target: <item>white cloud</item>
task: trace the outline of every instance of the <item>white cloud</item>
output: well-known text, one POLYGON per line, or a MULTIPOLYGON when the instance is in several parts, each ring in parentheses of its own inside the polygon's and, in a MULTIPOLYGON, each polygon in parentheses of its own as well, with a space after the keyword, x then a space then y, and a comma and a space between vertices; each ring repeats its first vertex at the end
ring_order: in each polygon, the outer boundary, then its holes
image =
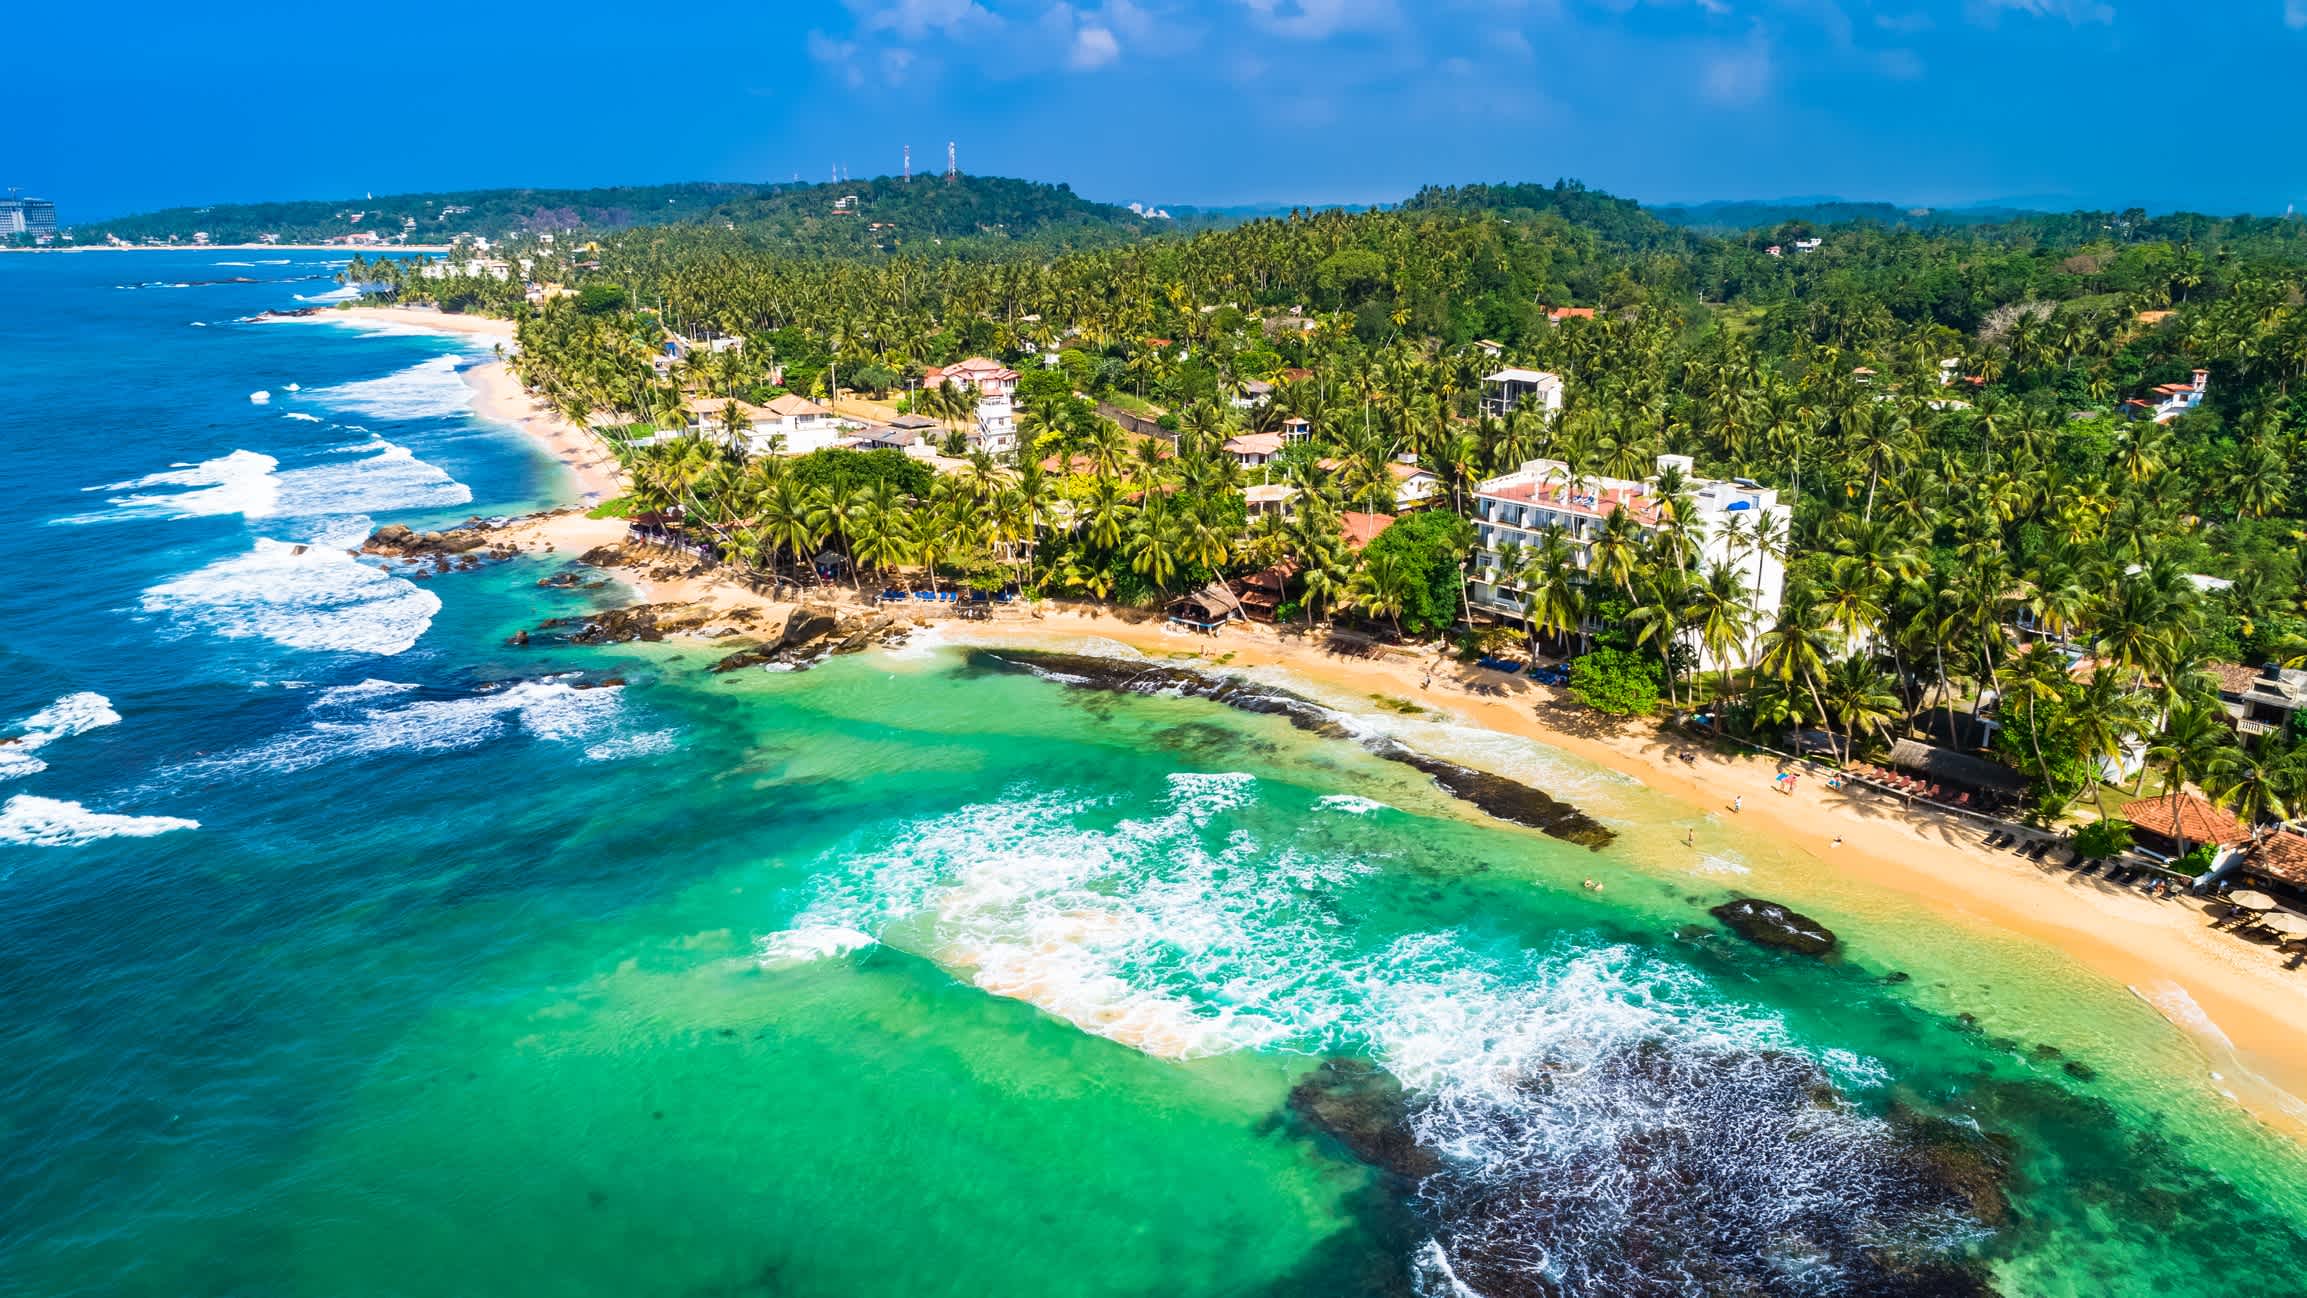
POLYGON ((2285 0, 2283 15, 2286 26, 2295 30, 2307 30, 2307 0, 2285 0))
POLYGON ((1085 25, 1078 29, 1067 59, 1068 66, 1077 70, 1090 70, 1106 65, 1119 57, 1120 48, 1113 31, 1101 26, 1085 25))
POLYGON ((858 47, 855 42, 835 39, 820 31, 811 30, 806 37, 806 51, 813 61, 827 66, 840 76, 845 84, 853 88, 861 87, 865 82, 858 58, 858 47))
POLYGON ((2116 16, 2113 5, 2102 0, 1972 0, 1974 15, 1991 23, 2000 11, 2009 11, 2040 18, 2061 18, 2072 24, 2094 23, 2111 24, 2116 16))
POLYGON ((934 33, 949 36, 959 36, 1000 25, 1000 18, 974 0, 844 0, 866 31, 890 31, 902 39, 917 40, 934 33))
POLYGON ((1341 32, 1383 30, 1395 26, 1400 18, 1393 0, 1241 0, 1259 24, 1276 35, 1296 39, 1321 39, 1341 32))
POLYGON ((1700 68, 1699 87, 1701 95, 1710 102, 1727 107, 1743 107, 1757 102, 1769 93, 1775 78, 1775 65, 1769 43, 1759 34, 1745 46, 1737 49, 1720 50, 1705 57, 1700 68))

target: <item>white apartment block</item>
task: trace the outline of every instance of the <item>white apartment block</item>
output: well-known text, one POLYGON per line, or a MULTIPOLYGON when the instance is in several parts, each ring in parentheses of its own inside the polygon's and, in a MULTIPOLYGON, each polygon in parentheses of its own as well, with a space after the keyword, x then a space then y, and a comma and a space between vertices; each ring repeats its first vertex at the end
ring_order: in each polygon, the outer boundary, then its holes
POLYGON ((1483 381, 1482 411, 1486 414, 1503 417, 1525 403, 1535 401, 1543 411, 1556 412, 1562 409, 1564 402, 1564 385, 1560 376, 1550 372, 1508 367, 1485 376, 1483 381))
POLYGON ((1004 455, 1017 447, 1014 399, 1020 377, 1019 373, 985 357, 970 357, 950 366, 929 368, 924 375, 925 386, 943 385, 973 389, 977 392, 976 427, 969 433, 970 448, 1004 455))
MULTIPOLYGON (((1484 481, 1476 488, 1476 554, 1469 596, 1476 607, 1519 620, 1528 606, 1521 585, 1500 572, 1500 551, 1512 544, 1529 553, 1542 545, 1549 529, 1559 529, 1582 570, 1592 566, 1591 541, 1614 511, 1629 510, 1645 534, 1658 530, 1663 501, 1656 476, 1641 481, 1574 474, 1563 462, 1545 459, 1529 461, 1512 473, 1484 481)), ((1725 564, 1740 574, 1754 612, 1750 635, 1757 635, 1774 621, 1783 595, 1784 561, 1761 552, 1752 542, 1765 519, 1782 546, 1791 523, 1792 507, 1778 503, 1775 490, 1748 481, 1695 478, 1689 457, 1662 454, 1656 462, 1661 473, 1671 467, 1683 474, 1695 541, 1694 573, 1725 564)), ((1703 671, 1749 663, 1753 640, 1727 664, 1712 659, 1693 633, 1685 636, 1703 671)))

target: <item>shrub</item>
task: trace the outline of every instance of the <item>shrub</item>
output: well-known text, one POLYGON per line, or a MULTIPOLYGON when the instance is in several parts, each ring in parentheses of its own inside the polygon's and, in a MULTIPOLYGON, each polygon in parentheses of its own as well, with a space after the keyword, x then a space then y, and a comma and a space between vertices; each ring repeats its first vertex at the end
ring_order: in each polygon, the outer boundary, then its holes
POLYGON ((2080 827, 2073 835, 2072 845, 2079 857, 2088 860, 2105 860, 2119 855, 2132 845, 2132 828, 2128 823, 2117 819, 2103 819, 2080 827))
POLYGON ((1625 650, 1602 647, 1571 662, 1571 693, 1582 702, 1613 717, 1647 715, 1655 711, 1660 701, 1660 684, 1657 666, 1647 657, 1625 650))

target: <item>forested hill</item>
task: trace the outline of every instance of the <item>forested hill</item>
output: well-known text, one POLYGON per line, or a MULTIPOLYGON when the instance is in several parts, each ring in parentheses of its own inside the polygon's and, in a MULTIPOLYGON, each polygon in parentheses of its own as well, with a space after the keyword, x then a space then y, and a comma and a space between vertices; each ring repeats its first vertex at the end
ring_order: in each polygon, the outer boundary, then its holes
POLYGON ((1683 233, 1664 222, 1633 200, 1617 197, 1572 180, 1560 180, 1551 185, 1529 183, 1423 187, 1402 206, 1409 211, 1487 212, 1512 220, 1552 215, 1571 225, 1589 230, 1607 245, 1623 251, 1642 252, 1683 249, 1691 242, 1683 233))
POLYGON ((1824 199, 1771 201, 1740 200, 1651 206, 1646 210, 1668 224, 1711 232, 1738 232, 1795 223, 1822 226, 1868 223, 1889 227, 1950 228, 2006 223, 2032 215, 2028 210, 2007 206, 1980 206, 1956 208, 1903 207, 1887 202, 1859 202, 1824 199))
POLYGON ((880 178, 834 184, 746 184, 706 182, 585 189, 494 189, 341 200, 235 204, 173 209, 78 226, 77 240, 188 241, 199 231, 213 242, 313 242, 372 230, 388 242, 444 243, 461 234, 499 238, 518 233, 607 233, 643 226, 680 223, 733 227, 760 245, 784 251, 838 254, 924 248, 959 241, 981 246, 1026 243, 1053 250, 1114 245, 1172 228, 1172 222, 1142 219, 1123 207, 1083 199, 1066 186, 994 177, 962 176, 949 184, 940 177, 880 178))

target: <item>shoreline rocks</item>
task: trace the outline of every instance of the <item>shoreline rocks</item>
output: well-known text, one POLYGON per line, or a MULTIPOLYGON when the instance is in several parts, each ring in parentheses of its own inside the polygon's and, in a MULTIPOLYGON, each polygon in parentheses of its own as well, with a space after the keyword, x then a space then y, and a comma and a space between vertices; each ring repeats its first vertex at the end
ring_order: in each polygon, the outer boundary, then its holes
POLYGON ((972 662, 999 670, 1031 672, 1071 686, 1115 692, 1200 698, 1242 711, 1283 717, 1298 729, 1326 737, 1350 740, 1382 759, 1407 765, 1429 776, 1444 792, 1471 804, 1496 819, 1534 829, 1553 837, 1597 850, 1615 838, 1615 832, 1585 812, 1534 787, 1412 750, 1394 739, 1353 731, 1339 712, 1301 696, 1232 676, 1140 661, 1047 651, 1006 649, 973 653, 972 662))
POLYGON ((1837 946, 1839 940, 1834 933, 1815 920, 1781 904, 1755 898, 1740 898, 1712 908, 1708 913, 1749 941, 1814 957, 1825 956, 1837 946))
POLYGON ((511 558, 517 551, 492 541, 488 534, 493 529, 479 519, 471 519, 459 527, 445 531, 417 531, 403 524, 389 524, 374 530, 358 549, 362 554, 414 562, 444 562, 452 558, 464 560, 464 566, 475 566, 482 557, 494 560, 511 558))

